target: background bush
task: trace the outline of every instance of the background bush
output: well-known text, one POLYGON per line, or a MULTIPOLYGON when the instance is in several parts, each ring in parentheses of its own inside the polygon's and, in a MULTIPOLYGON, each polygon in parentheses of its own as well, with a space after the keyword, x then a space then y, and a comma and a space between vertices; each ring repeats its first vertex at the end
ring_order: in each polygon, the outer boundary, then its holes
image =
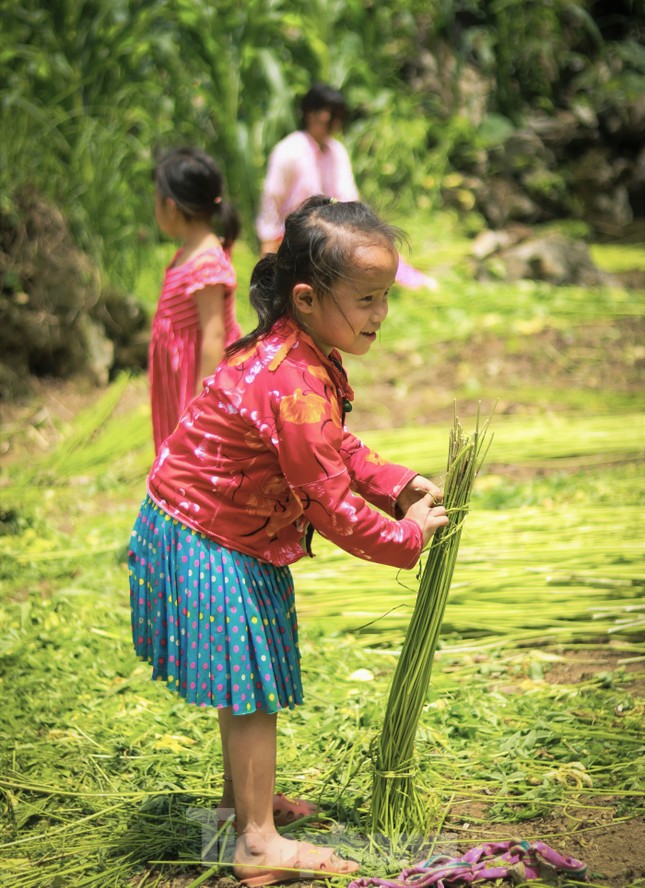
POLYGON ((597 0, 496 0, 482 5, 474 0, 406 0, 392 5, 368 0, 217 0, 162 0, 4 0, 0 47, 0 196, 6 210, 15 186, 29 182, 53 200, 70 222, 75 238, 115 283, 130 289, 153 230, 150 176, 155 150, 187 141, 208 149, 222 162, 232 197, 242 211, 247 238, 254 243, 253 221, 266 159, 273 144, 296 124, 295 101, 317 77, 344 89, 357 114, 346 135, 362 194, 381 207, 396 204, 399 211, 437 207, 446 171, 476 165, 482 146, 519 126, 528 107, 552 110, 573 94, 586 101, 591 87, 601 90, 606 113, 618 105, 626 91, 636 96, 645 81, 645 54, 639 40, 643 25, 635 0, 608 5, 597 0), (605 58, 606 76, 588 71, 591 58, 605 58))

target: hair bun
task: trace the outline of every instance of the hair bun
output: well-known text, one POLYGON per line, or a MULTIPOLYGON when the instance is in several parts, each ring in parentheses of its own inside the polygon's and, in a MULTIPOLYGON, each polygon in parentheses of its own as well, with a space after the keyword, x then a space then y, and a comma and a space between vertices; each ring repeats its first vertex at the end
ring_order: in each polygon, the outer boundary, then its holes
POLYGON ((251 288, 258 287, 262 289, 267 287, 271 287, 274 279, 277 262, 277 255, 274 251, 264 255, 256 264, 252 272, 250 283, 251 288))

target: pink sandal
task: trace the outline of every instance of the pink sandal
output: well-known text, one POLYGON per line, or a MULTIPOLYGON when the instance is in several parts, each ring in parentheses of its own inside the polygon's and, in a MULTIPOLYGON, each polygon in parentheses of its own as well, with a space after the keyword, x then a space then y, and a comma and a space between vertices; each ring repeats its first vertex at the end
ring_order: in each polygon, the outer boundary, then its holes
MULTIPOLYGON (((302 818, 309 817, 314 817, 320 813, 320 808, 315 804, 302 799, 290 799, 282 793, 275 793, 273 801, 273 807, 274 823, 276 827, 282 827, 287 826, 302 818)), ((225 827, 227 823, 231 824, 233 830, 237 831, 237 823, 235 819, 218 819, 217 824, 218 829, 225 827)))
POLYGON ((320 813, 320 808, 314 804, 302 799, 290 799, 282 793, 276 793, 274 796, 273 806, 274 822, 276 826, 280 827, 289 825, 293 822, 301 818, 315 816, 320 813))

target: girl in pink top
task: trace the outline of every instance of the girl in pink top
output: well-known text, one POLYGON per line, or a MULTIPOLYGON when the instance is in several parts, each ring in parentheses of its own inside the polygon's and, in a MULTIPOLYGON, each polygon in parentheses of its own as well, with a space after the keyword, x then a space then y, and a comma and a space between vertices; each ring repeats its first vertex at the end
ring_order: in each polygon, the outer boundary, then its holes
POLYGON ((235 209, 223 199, 223 179, 215 162, 205 153, 193 148, 182 148, 167 153, 158 163, 155 173, 155 214, 160 230, 182 244, 166 271, 158 305, 153 321, 148 360, 154 445, 157 453, 163 441, 174 429, 184 409, 199 391, 204 377, 211 374, 221 359, 225 348, 242 335, 236 319, 234 297, 236 278, 230 259, 230 251, 239 231, 239 220, 235 209), (216 228, 222 232, 222 241, 216 234, 216 228))
POLYGON ((351 874, 359 865, 336 855, 332 848, 293 841, 275 830, 294 816, 317 813, 313 804, 275 794, 277 713, 303 702, 295 597, 289 564, 311 553, 311 533, 314 529, 357 557, 402 567, 412 567, 437 528, 448 525, 440 488, 407 467, 386 462, 347 430, 344 420, 354 396, 342 366, 341 352, 365 356, 375 341, 388 312, 388 293, 397 269, 396 233, 362 204, 314 196, 287 218, 284 238, 277 253, 269 253, 256 265, 251 282, 251 301, 260 318, 255 330, 227 349, 225 357, 162 446, 148 478, 148 491, 131 536, 130 569, 133 638, 136 652, 153 666, 152 674, 195 705, 217 707, 224 772, 223 811, 234 810, 238 832, 233 861, 234 874, 250 888, 281 882, 351 874))

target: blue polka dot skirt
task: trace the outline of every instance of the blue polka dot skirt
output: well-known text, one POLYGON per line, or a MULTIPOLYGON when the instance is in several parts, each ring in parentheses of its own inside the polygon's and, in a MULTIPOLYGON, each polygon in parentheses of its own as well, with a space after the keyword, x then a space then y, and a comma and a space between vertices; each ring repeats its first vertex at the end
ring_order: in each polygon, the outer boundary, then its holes
POLYGON ((270 714, 303 703, 295 599, 290 568, 272 566, 249 556, 223 547, 168 515, 147 495, 132 531, 129 560, 133 639, 136 653, 152 666, 152 678, 161 680, 191 703, 202 706, 229 707, 239 715, 261 710, 270 714))

